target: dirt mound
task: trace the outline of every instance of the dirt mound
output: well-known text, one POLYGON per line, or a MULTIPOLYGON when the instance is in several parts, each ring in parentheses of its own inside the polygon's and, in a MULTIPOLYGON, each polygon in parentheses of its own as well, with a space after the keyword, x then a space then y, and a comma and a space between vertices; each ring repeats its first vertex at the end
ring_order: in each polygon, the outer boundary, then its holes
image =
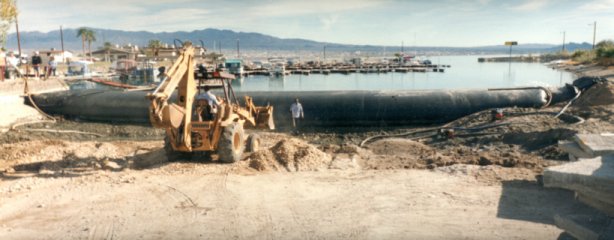
POLYGON ((600 83, 595 85, 589 89, 582 93, 581 97, 574 103, 575 105, 588 106, 614 105, 614 83, 608 82, 600 83))
MULTIPOLYGON (((487 146, 468 146, 458 145, 453 141, 443 142, 438 148, 429 146, 422 143, 406 139, 391 138, 378 141, 368 146, 369 152, 361 152, 359 164, 365 169, 433 169, 439 167, 461 164, 484 166, 499 166, 507 168, 522 168, 537 172, 541 171, 544 167, 552 165, 553 163, 533 154, 527 153, 518 146, 503 144, 487 146)), ((463 141, 463 144, 472 144, 469 142, 463 141)))
POLYGON ((577 101, 572 106, 572 111, 576 114, 586 119, 591 118, 600 119, 606 121, 610 121, 614 116, 614 83, 607 82, 598 84, 585 91, 577 101))
POLYGON ((398 138, 390 138, 388 139, 382 140, 375 142, 367 147, 370 150, 375 154, 382 155, 396 155, 400 156, 405 155, 429 155, 437 153, 433 148, 416 141, 406 139, 398 138))
POLYGON ((250 167, 259 171, 286 171, 290 172, 303 171, 311 171, 324 169, 328 168, 331 161, 331 156, 325 153, 313 146, 301 140, 295 139, 283 139, 270 148, 253 153, 250 157, 249 164, 250 167))
POLYGON ((367 147, 373 154, 361 154, 361 158, 360 165, 366 169, 388 169, 413 168, 418 169, 433 168, 439 166, 443 166, 450 165, 455 163, 452 159, 439 153, 433 148, 418 142, 406 139, 393 138, 376 141, 367 147))

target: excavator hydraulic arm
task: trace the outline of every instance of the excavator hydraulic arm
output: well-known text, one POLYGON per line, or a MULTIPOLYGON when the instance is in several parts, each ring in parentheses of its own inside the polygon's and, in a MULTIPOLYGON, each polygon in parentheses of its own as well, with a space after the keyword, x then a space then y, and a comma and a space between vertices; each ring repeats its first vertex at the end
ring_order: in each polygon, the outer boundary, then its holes
POLYGON ((149 116, 153 127, 170 129, 170 134, 174 135, 175 142, 178 148, 182 148, 191 149, 191 136, 189 127, 191 119, 192 105, 196 91, 196 84, 194 80, 194 65, 193 61, 194 49, 188 41, 185 45, 174 64, 169 69, 162 83, 152 92, 147 95, 150 100, 149 116), (168 100, 178 87, 178 99, 177 103, 169 103, 168 100))

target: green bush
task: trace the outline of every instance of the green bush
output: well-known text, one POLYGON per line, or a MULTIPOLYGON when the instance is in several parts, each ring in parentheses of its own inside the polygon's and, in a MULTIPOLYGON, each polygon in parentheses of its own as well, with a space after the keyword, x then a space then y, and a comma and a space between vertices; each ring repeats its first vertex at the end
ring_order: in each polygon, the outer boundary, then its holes
POLYGON ((614 47, 610 47, 612 48, 599 48, 596 50, 596 54, 598 58, 610 58, 614 57, 614 47))
POLYGON ((591 51, 587 50, 576 50, 572 55, 572 59, 577 62, 584 63, 589 63, 595 61, 594 56, 591 51))
POLYGON ((610 40, 604 40, 600 42, 596 45, 596 48, 603 48, 607 49, 614 48, 614 41, 610 40))
POLYGON ((596 56, 598 59, 605 58, 610 58, 614 57, 614 42, 611 40, 606 40, 599 42, 596 46, 596 56))
POLYGON ((574 52, 573 52, 572 57, 575 61, 576 58, 579 58, 589 54, 589 52, 585 50, 578 50, 574 52))

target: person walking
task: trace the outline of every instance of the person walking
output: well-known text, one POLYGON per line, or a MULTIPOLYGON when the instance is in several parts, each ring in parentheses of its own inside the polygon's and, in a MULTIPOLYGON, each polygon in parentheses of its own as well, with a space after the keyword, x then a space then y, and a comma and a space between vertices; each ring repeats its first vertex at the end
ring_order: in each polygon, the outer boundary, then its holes
POLYGON ((42 64, 42 60, 40 56, 38 51, 35 51, 33 56, 32 57, 32 61, 31 61, 33 68, 35 72, 35 77, 38 78, 40 77, 40 65, 42 64))
POLYGON ((294 127, 293 131, 294 135, 299 133, 300 121, 302 119, 304 119, 304 114, 302 104, 300 103, 298 98, 296 98, 294 103, 291 105, 290 110, 292 117, 293 129, 294 127))

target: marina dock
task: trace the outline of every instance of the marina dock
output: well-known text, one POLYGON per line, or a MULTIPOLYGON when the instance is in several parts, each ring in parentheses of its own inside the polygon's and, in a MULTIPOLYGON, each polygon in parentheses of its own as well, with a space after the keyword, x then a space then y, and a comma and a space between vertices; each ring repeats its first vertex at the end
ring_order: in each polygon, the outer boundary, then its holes
MULTIPOLYGON (((291 74, 299 75, 322 74, 326 75, 329 74, 345 74, 358 73, 367 74, 376 73, 376 74, 393 72, 406 73, 414 72, 419 73, 435 72, 440 73, 444 73, 446 68, 450 68, 450 65, 411 65, 389 64, 362 64, 358 65, 352 64, 338 64, 312 65, 307 64, 303 65, 289 66, 285 69, 291 74)), ((244 76, 255 75, 270 75, 273 73, 270 69, 260 68, 250 69, 248 66, 243 73, 244 76)))

